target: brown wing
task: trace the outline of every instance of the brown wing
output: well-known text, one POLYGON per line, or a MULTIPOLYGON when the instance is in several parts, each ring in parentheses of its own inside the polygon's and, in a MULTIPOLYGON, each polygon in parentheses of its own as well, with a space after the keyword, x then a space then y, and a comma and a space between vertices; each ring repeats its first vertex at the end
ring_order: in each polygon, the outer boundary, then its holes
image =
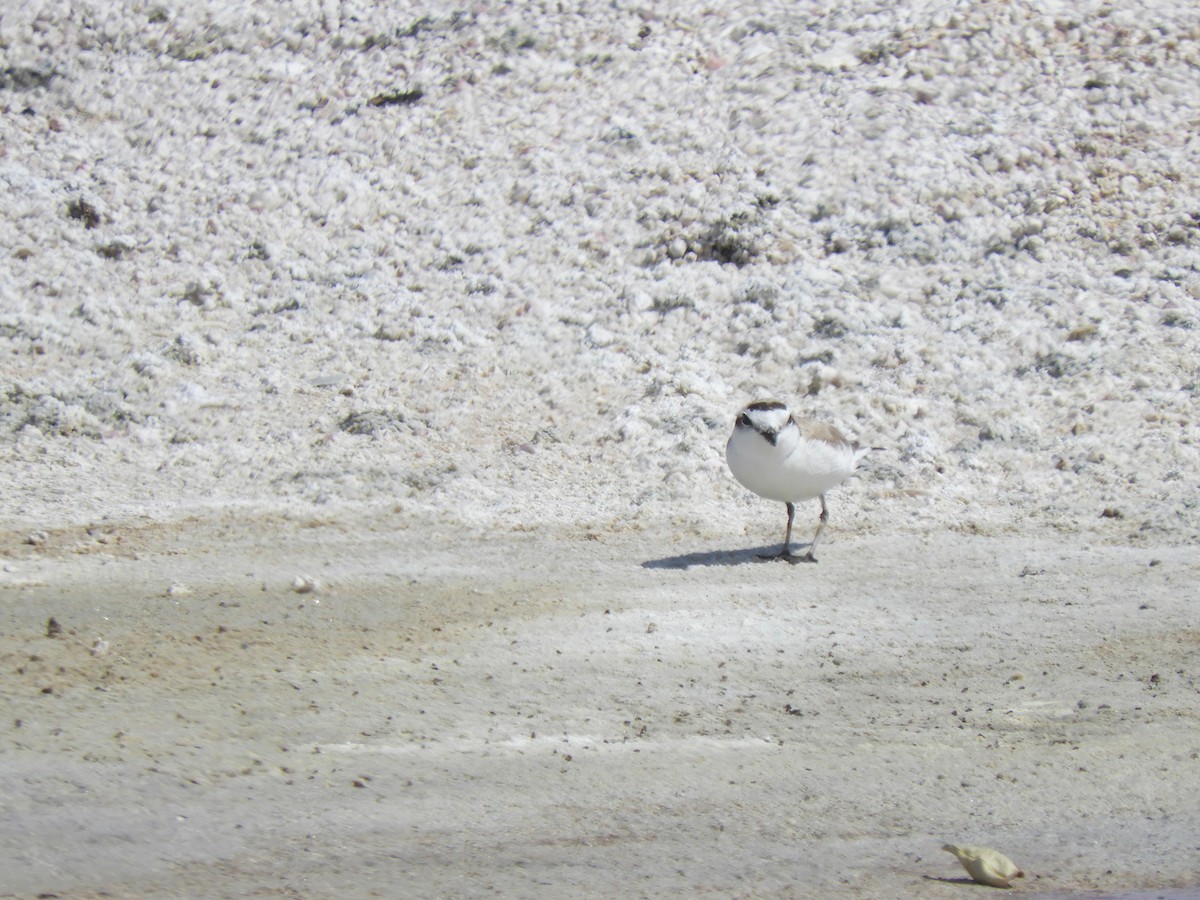
POLYGON ((823 441, 830 444, 850 446, 850 441, 834 426, 822 423, 803 421, 797 422, 802 434, 806 439, 823 441))

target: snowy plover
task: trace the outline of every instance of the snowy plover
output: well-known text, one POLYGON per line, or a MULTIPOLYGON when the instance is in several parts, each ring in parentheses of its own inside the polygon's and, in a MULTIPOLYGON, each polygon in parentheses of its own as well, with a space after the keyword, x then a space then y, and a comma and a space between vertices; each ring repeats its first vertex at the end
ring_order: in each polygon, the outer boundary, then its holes
POLYGON ((832 426, 808 422, 797 422, 783 403, 770 400, 751 403, 739 413, 726 448, 726 459, 732 474, 744 486, 761 497, 786 503, 788 517, 783 547, 779 553, 761 557, 785 559, 789 562, 816 562, 814 552, 828 518, 825 493, 848 478, 870 448, 858 448, 832 426), (791 553, 791 535, 796 501, 820 498, 821 509, 817 531, 806 553, 798 556, 791 553))

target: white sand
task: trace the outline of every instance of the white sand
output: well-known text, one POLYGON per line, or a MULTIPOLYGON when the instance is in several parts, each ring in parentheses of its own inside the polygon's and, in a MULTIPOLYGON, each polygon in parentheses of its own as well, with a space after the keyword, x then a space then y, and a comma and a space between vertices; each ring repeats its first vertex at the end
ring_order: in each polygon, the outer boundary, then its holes
MULTIPOLYGON (((308 4, 50 4, 0 13, 0 523, 5 557, 0 577, 1 726, 0 892, 81 896, 241 895, 260 888, 309 896, 629 895, 953 896, 964 875, 942 842, 993 844, 1026 868, 1025 892, 1199 889, 1200 614, 1197 610, 1200 168, 1200 14, 1177 3, 754 4, 407 7, 325 0, 308 4), (723 442, 740 405, 769 395, 883 450, 835 493, 819 566, 756 564, 753 553, 781 539, 784 511, 742 490, 724 468, 723 442)), ((817 514, 808 503, 796 532, 806 540, 817 514)))

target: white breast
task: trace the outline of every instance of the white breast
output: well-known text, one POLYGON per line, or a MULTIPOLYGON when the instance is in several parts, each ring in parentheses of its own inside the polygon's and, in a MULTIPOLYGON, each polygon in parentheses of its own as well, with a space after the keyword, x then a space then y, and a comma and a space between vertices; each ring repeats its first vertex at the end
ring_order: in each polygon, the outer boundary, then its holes
POLYGON ((739 482, 756 494, 768 499, 786 502, 815 498, 841 483, 852 473, 860 456, 850 444, 833 443, 804 436, 798 428, 791 426, 782 431, 774 446, 754 429, 736 428, 726 447, 726 458, 731 471, 739 482))

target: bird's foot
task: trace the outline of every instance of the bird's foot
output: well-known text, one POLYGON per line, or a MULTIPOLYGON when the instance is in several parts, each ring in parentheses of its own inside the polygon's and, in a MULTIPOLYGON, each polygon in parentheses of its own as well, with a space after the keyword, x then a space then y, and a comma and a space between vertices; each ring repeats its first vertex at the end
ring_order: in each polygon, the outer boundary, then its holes
POLYGON ((782 560, 794 565, 800 563, 817 563, 818 561, 813 554, 811 550, 803 554, 793 554, 787 548, 777 553, 771 554, 758 554, 759 558, 765 560, 782 560))

